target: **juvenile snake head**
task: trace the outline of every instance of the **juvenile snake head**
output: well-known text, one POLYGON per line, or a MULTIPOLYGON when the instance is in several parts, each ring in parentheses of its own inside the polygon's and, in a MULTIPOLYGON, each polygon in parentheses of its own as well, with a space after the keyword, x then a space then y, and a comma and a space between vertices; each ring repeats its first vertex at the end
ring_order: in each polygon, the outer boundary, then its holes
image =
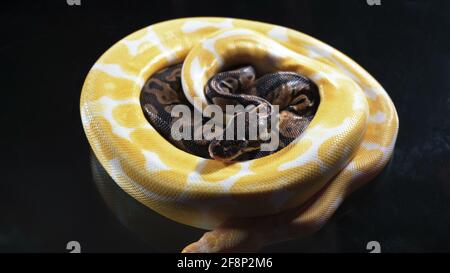
POLYGON ((245 90, 246 89, 250 87, 254 82, 256 77, 256 73, 254 68, 251 66, 246 66, 238 70, 238 76, 237 76, 241 85, 241 89, 245 90))
POLYGON ((258 141, 246 140, 213 140, 210 144, 208 148, 210 155, 213 159, 225 162, 232 162, 240 156, 246 153, 260 149, 260 144, 258 141))

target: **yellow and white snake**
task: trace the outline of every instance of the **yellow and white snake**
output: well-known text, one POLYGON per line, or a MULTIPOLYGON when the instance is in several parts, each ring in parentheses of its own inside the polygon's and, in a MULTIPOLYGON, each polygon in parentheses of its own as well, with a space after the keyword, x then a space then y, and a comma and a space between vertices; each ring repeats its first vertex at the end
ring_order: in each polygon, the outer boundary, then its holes
POLYGON ((142 29, 124 38, 104 53, 94 65, 87 76, 81 94, 80 107, 83 126, 94 153, 117 184, 129 194, 147 206, 170 219, 199 228, 210 229, 200 240, 186 247, 183 252, 254 251, 267 244, 311 233, 321 227, 331 216, 347 195, 376 176, 386 164, 392 155, 398 131, 398 117, 393 103, 381 85, 367 72, 348 57, 329 46, 307 35, 284 27, 253 21, 225 18, 185 18, 159 23, 142 29), (208 104, 204 94, 204 88, 210 78, 228 66, 250 64, 262 71, 292 71, 306 76, 319 87, 320 104, 314 117, 303 133, 286 147, 265 157, 230 164, 193 155, 177 148, 160 135, 145 118, 139 99, 143 85, 156 71, 182 62, 181 80, 185 96, 198 110, 208 104))

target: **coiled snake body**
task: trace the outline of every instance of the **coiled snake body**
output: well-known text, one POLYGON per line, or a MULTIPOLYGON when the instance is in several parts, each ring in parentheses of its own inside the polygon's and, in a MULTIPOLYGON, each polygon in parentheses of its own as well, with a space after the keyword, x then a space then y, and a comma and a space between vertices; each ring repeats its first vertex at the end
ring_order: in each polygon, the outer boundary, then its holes
MULTIPOLYGON (((260 150, 260 145, 262 141, 258 139, 248 140, 248 128, 259 124, 253 124, 247 117, 245 125, 247 140, 238 138, 236 128, 221 120, 222 125, 214 135, 205 137, 212 140, 193 140, 196 129, 192 127, 189 140, 174 140, 171 134, 171 128, 177 120, 172 117, 171 111, 175 105, 189 105, 181 87, 181 65, 175 65, 157 72, 145 84, 140 97, 146 117, 153 126, 169 141, 181 149, 199 156, 225 161, 247 160, 262 157, 274 152, 284 147, 300 135, 309 123, 317 109, 319 100, 317 86, 303 76, 290 72, 278 72, 265 75, 255 82, 256 75, 254 69, 250 66, 235 70, 219 73, 208 81, 205 94, 211 104, 219 105, 223 110, 229 105, 237 103, 243 106, 256 105, 249 113, 263 107, 268 117, 265 123, 270 123, 270 118, 280 118, 279 129, 281 140, 276 149, 266 152, 260 150), (278 105, 283 111, 276 117, 272 110, 272 104, 278 105), (232 140, 226 140, 226 128, 231 128, 233 136, 232 140), (214 140, 213 137, 222 134, 222 140, 214 140)), ((205 126, 209 119, 205 118, 201 125, 205 126)), ((191 116, 190 124, 194 126, 195 122, 191 116)), ((233 125, 238 123, 236 114, 233 125)))
POLYGON ((385 91, 371 75, 344 54, 309 36, 283 27, 252 21, 224 18, 186 18, 159 23, 136 32, 118 42, 99 59, 88 74, 82 92, 80 103, 82 122, 91 147, 99 160, 118 185, 139 201, 163 215, 185 224, 212 230, 183 250, 189 252, 249 251, 260 249, 263 245, 310 233, 321 227, 331 216, 347 195, 376 176, 388 162, 394 147, 398 129, 398 119, 394 105, 385 91), (257 94, 262 100, 255 105, 282 105, 279 117, 280 145, 276 152, 262 153, 249 142, 234 143, 207 141, 173 141, 167 133, 174 120, 169 113, 175 104, 185 104, 199 112, 211 102, 220 105, 229 104, 235 89, 232 82, 226 83, 223 79, 236 74, 220 74, 231 67, 243 67, 238 71, 236 75, 246 75, 254 68, 261 77, 242 79, 239 84, 248 85, 238 97, 239 103, 253 101, 257 94), (276 72, 302 78, 303 87, 286 91, 287 97, 260 82, 277 76, 276 72), (210 158, 237 160, 232 163, 210 158), (234 148, 223 149, 227 145, 234 148))

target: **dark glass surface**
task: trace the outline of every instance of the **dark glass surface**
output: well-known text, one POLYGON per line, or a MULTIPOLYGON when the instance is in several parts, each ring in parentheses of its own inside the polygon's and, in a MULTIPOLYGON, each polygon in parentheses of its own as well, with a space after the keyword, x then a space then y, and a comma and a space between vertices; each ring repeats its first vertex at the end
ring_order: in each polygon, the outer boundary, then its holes
POLYGON ((2 106, 0 203, 0 252, 64 252, 68 241, 79 241, 83 252, 133 252, 178 251, 187 243, 199 237, 201 231, 172 222, 147 209, 129 197, 114 184, 91 155, 90 148, 82 128, 79 111, 79 96, 85 76, 98 57, 118 40, 136 30, 154 23, 174 18, 193 16, 223 16, 258 20, 286 26, 309 34, 344 52, 368 70, 388 91, 398 110, 400 127, 394 158, 378 178, 348 198, 325 227, 313 236, 265 247, 262 251, 305 252, 367 252, 366 243, 373 240, 379 241, 383 252, 419 252, 450 251, 450 76, 450 1, 381 1, 382 6, 369 6, 365 0, 343 1, 223 1, 218 4, 207 1, 81 1, 81 6, 68 6, 65 1, 26 1, 2 2, 0 9, 0 45, 2 106))

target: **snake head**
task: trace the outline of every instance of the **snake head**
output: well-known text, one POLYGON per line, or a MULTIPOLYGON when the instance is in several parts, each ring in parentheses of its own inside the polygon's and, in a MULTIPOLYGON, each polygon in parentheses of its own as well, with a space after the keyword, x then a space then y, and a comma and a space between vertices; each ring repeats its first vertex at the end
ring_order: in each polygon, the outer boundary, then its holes
POLYGON ((213 140, 210 144, 208 148, 210 156, 214 159, 225 162, 232 162, 240 156, 246 153, 260 149, 260 141, 244 140, 213 140))
POLYGON ((239 81, 241 85, 241 88, 244 90, 250 87, 254 82, 256 77, 256 73, 253 67, 251 66, 246 66, 242 68, 238 70, 237 70, 239 74, 238 75, 239 81))

